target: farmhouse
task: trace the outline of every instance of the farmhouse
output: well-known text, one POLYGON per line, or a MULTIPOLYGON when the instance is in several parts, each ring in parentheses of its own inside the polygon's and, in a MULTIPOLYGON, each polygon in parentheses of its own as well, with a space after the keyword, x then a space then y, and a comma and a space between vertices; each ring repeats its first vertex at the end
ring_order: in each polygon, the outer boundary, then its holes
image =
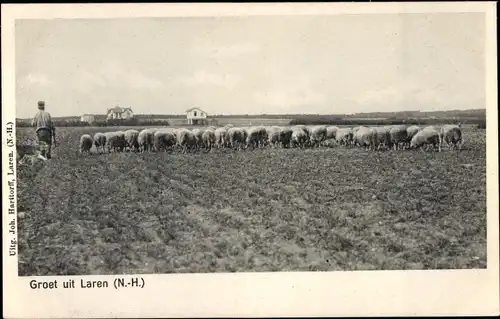
POLYGON ((86 122, 90 124, 94 123, 95 121, 95 117, 93 115, 89 114, 85 114, 81 116, 80 121, 82 122, 86 122))
POLYGON ((107 120, 116 119, 130 119, 134 118, 134 114, 131 108, 122 108, 118 106, 115 107, 107 110, 106 113, 106 118, 107 120))
POLYGON ((200 125, 207 124, 207 113, 202 110, 198 108, 191 108, 186 111, 187 117, 188 125, 200 125))

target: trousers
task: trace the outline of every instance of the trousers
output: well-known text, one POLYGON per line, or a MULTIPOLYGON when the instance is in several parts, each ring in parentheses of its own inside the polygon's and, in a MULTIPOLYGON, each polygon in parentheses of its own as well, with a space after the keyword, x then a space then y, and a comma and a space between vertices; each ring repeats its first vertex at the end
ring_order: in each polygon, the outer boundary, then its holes
POLYGON ((40 149, 42 156, 46 157, 47 158, 51 158, 52 137, 52 131, 49 129, 41 128, 36 132, 40 149))

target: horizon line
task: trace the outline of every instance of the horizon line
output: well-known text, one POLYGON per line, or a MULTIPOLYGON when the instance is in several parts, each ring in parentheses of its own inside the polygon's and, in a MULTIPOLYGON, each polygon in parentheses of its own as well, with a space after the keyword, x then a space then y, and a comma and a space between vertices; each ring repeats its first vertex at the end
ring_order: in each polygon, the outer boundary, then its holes
MULTIPOLYGON (((422 111, 418 110, 396 111, 379 111, 355 113, 270 113, 248 114, 219 114, 207 115, 207 117, 240 117, 259 116, 259 117, 266 116, 270 116, 275 117, 280 116, 284 117, 297 116, 336 116, 340 117, 360 115, 379 114, 390 114, 413 113, 429 113, 456 112, 479 111, 486 111, 486 108, 472 108, 468 109, 437 110, 422 111)), ((167 117, 172 116, 178 117, 179 116, 186 116, 185 112, 183 113, 167 113, 163 114, 155 113, 141 113, 133 114, 136 116, 163 116, 167 117)), ((62 118, 88 116, 106 116, 106 113, 98 113, 96 114, 88 113, 77 115, 71 115, 53 116, 53 118, 62 118)), ((26 118, 20 118, 16 117, 16 119, 28 119, 26 118)))

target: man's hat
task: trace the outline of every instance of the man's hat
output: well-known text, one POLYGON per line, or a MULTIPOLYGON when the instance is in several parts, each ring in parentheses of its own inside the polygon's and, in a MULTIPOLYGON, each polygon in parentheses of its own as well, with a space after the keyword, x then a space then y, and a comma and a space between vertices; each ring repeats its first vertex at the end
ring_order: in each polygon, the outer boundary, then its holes
POLYGON ((38 101, 38 106, 44 106, 45 104, 45 102, 43 101, 38 101))

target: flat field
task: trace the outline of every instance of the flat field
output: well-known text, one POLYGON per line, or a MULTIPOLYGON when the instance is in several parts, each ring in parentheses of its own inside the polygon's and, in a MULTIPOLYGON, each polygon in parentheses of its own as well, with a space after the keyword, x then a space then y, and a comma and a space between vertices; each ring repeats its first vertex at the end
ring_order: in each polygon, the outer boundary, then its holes
MULTIPOLYGON (((119 128, 62 128, 58 130, 58 143, 53 158, 40 166, 18 168, 18 211, 25 214, 18 222, 20 275, 70 275, 131 273, 297 271, 486 268, 486 162, 485 131, 467 126, 464 130, 465 142, 462 152, 446 151, 440 153, 415 151, 368 151, 360 148, 282 149, 265 149, 250 151, 216 150, 210 153, 125 153, 78 155, 78 141, 80 134, 119 128)), ((18 128, 18 144, 34 134, 33 129, 18 128)))

